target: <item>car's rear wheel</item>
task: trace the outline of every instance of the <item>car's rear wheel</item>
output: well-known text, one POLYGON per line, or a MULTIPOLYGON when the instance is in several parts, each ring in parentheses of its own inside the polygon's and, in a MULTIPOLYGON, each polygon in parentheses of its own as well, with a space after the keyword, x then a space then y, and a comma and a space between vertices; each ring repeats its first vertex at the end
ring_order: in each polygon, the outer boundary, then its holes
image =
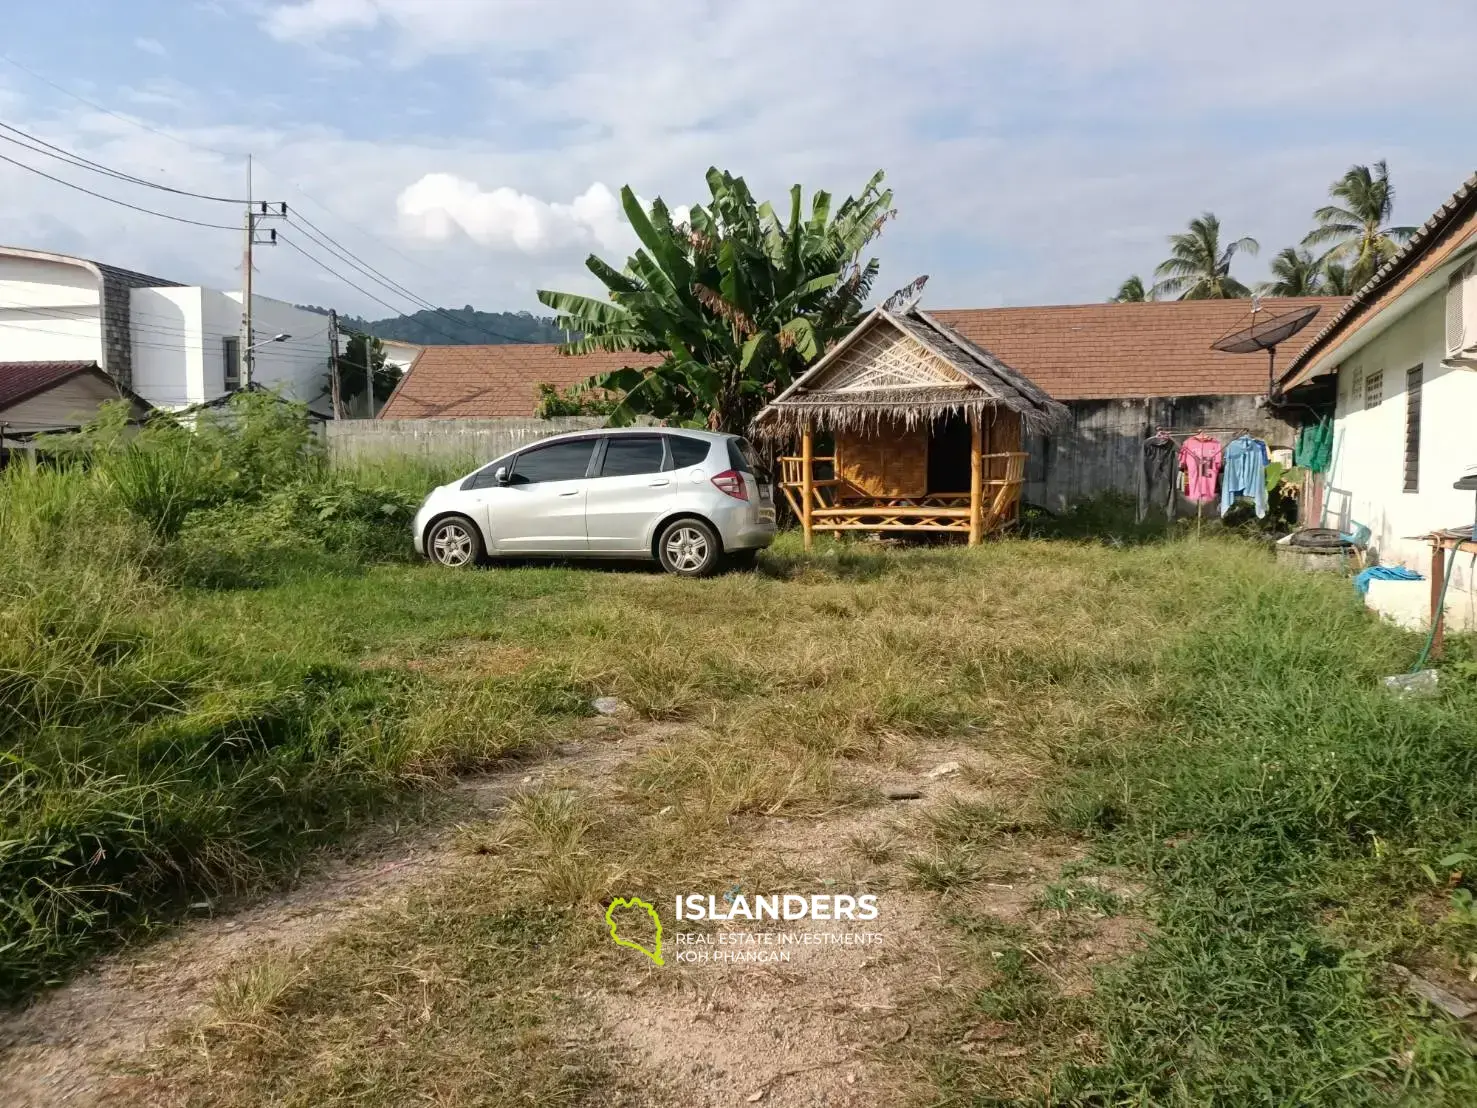
POLYGON ((687 518, 673 521, 662 531, 657 543, 658 560, 666 571, 680 576, 699 577, 710 575, 718 568, 721 558, 721 545, 715 531, 706 523, 698 519, 687 518))
POLYGON ((437 564, 453 568, 462 568, 475 565, 483 559, 485 551, 480 531, 471 520, 461 516, 449 516, 438 521, 428 533, 426 543, 427 555, 437 564))

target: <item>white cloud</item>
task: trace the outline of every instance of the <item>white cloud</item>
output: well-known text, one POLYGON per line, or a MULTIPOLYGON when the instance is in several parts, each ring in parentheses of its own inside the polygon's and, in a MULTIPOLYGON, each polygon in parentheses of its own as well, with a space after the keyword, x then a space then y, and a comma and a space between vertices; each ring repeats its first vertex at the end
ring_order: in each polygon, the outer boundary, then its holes
MULTIPOLYGON (((1330 183, 1348 164, 1388 157, 1399 189, 1398 220, 1418 224, 1471 171, 1474 152, 1458 143, 1477 96, 1452 79, 1477 31, 1477 10, 1445 0, 1303 0, 1247 0, 1234 11, 1176 0, 915 0, 904 20, 883 0, 814 0, 803 21, 820 35, 776 31, 794 25, 794 5, 776 0, 685 0, 680 20, 667 0, 235 0, 278 41, 255 44, 265 73, 248 99, 229 100, 229 73, 218 88, 88 86, 90 96, 208 148, 258 154, 257 195, 289 200, 372 265, 437 303, 540 310, 529 290, 588 283, 579 263, 592 250, 618 266, 635 243, 614 199, 619 184, 676 206, 707 199, 703 173, 710 164, 745 174, 755 194, 783 208, 793 181, 847 195, 883 166, 901 214, 879 241, 881 293, 930 272, 929 303, 960 306, 1105 298, 1130 271, 1148 276, 1170 233, 1209 207, 1231 233, 1257 235, 1264 250, 1237 275, 1256 280, 1277 248, 1299 237, 1330 183), (329 68, 336 57, 393 61, 395 101, 427 115, 397 135, 395 119, 355 107, 364 80, 329 68), (292 99, 298 84, 270 82, 278 66, 321 79, 311 100, 292 99), (378 235, 389 247, 304 203, 292 183, 378 235), (271 95, 284 98, 282 111, 260 112, 271 95)), ((162 223, 77 195, 0 163, 0 240, 53 245, 185 281, 238 282, 239 236, 162 223)), ((11 89, 49 94, 0 69, 0 101, 6 119, 103 162, 152 179, 228 196, 241 190, 241 163, 191 150, 94 112, 28 102, 11 89)), ((258 252, 264 293, 384 315, 385 311, 287 249, 258 252)), ((233 224, 239 213, 91 181, 144 205, 233 224)), ((386 300, 401 301, 329 257, 330 264, 386 300)))
POLYGON ((545 201, 506 186, 484 191, 477 184, 448 173, 429 173, 404 190, 396 200, 402 228, 408 233, 443 242, 460 230, 480 245, 538 256, 571 245, 587 244, 609 249, 625 244, 631 237, 615 193, 598 181, 568 204, 545 201))
POLYGON ((158 40, 146 37, 139 37, 134 39, 134 46, 141 51, 161 57, 167 56, 167 50, 158 40))
POLYGON ((375 0, 305 0, 299 3, 279 5, 268 11, 264 19, 265 29, 276 38, 292 41, 311 41, 347 30, 364 30, 372 28, 379 22, 380 14, 375 0))

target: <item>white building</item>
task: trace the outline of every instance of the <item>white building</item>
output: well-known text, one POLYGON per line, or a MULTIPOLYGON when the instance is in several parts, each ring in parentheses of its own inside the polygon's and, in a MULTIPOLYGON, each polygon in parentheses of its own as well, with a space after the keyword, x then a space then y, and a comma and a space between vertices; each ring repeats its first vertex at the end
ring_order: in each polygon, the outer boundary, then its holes
MULTIPOLYGON (((1431 542, 1420 537, 1437 530, 1472 526, 1477 497, 1452 485, 1477 467, 1477 179, 1474 175, 1299 353, 1280 382, 1284 390, 1298 389, 1289 399, 1332 392, 1335 435, 1332 461, 1324 486, 1329 525, 1366 524, 1381 562, 1432 573, 1431 542)), ((1463 551, 1454 559, 1454 574, 1447 597, 1447 617, 1451 627, 1477 628, 1477 553, 1463 551)), ((1431 598, 1425 583, 1391 583, 1380 587, 1380 606, 1405 623, 1424 622, 1431 598)))
MULTIPOLYGON (((240 386, 241 293, 185 285, 67 255, 0 246, 0 362, 93 362, 120 384, 160 408, 178 408, 214 400, 240 386)), ((321 411, 327 412, 329 345, 328 318, 258 294, 252 298, 255 342, 253 384, 274 388, 321 411)))

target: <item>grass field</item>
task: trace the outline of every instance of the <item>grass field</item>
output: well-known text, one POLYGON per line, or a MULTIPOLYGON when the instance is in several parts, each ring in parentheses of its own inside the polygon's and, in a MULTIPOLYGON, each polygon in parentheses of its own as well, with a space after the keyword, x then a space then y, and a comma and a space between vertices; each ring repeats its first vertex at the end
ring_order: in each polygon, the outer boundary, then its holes
MULTIPOLYGON (((561 741, 626 751, 595 771, 540 778, 454 835, 463 862, 301 950, 248 958, 220 973, 209 1009, 138 1066, 122 1103, 315 1104, 690 1103, 657 1041, 706 1018, 761 1063, 777 1016, 746 1015, 746 990, 786 1010, 808 992, 878 982, 887 1024, 816 1014, 805 1027, 847 1065, 804 1078, 836 1081, 829 1103, 1016 1104, 1456 1104, 1477 1101, 1477 1067, 1461 1027, 1405 993, 1386 971, 1396 961, 1459 992, 1477 972, 1477 686, 1457 644, 1439 697, 1393 699, 1377 678, 1409 667, 1420 643, 1362 613, 1347 582, 1279 572, 1262 546, 1229 537, 1110 546, 1039 538, 963 550, 825 544, 807 558, 787 536, 751 573, 690 582, 635 570, 526 567, 455 573, 394 560, 404 509, 387 477, 222 500, 165 522, 93 503, 97 475, 6 475, 0 517, 13 565, 4 578, 0 737, 9 767, 0 799, 0 976, 10 997, 26 996, 108 946, 279 882, 312 853, 396 811, 430 821, 455 776, 539 760, 561 741), (603 933, 609 898, 728 888, 867 888, 926 953, 794 981, 635 968, 603 933), (614 724, 591 719, 591 698, 613 695, 630 707, 614 724), (882 799, 894 780, 926 783, 918 805, 882 799), (961 763, 956 784, 936 789, 924 772, 945 759, 961 763), (644 1039, 625 1030, 633 1011, 652 1024, 644 1039)), ((765 1069, 764 1102, 804 1104, 794 1061, 765 1069)))

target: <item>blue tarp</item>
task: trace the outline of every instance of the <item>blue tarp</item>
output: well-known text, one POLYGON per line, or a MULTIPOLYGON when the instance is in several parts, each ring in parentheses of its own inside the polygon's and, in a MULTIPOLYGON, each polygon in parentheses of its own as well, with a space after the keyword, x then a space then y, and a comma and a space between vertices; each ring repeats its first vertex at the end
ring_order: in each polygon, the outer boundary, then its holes
POLYGON ((1384 580, 1424 580, 1423 575, 1415 571, 1399 566, 1374 566, 1361 571, 1354 579, 1354 586, 1361 595, 1367 594, 1370 581, 1375 579, 1384 580))

